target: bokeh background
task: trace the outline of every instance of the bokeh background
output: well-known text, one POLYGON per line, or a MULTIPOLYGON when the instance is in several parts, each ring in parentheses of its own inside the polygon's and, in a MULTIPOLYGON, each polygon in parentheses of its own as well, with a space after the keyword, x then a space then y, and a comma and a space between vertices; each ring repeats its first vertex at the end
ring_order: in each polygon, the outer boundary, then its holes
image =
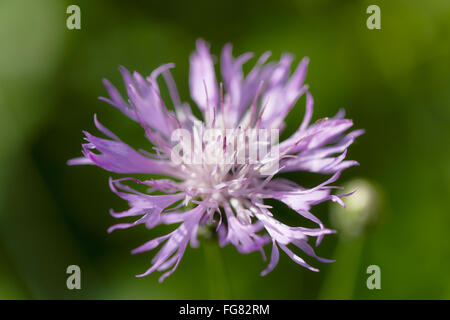
MULTIPOLYGON (((418 1, 338 1, 326 0, 292 1, 235 0, 221 1, 110 1, 0 0, 0 299, 214 299, 450 299, 450 149, 450 2, 446 0, 418 1), (129 251, 162 231, 139 228, 107 234, 106 228, 116 222, 108 214, 109 208, 124 209, 128 206, 108 189, 108 176, 119 176, 94 167, 67 167, 66 160, 80 155, 83 128, 94 133, 93 116, 96 112, 102 122, 133 146, 146 146, 141 129, 115 109, 96 99, 106 94, 101 81, 106 77, 124 92, 118 65, 147 74, 162 63, 175 62, 174 76, 183 99, 190 102, 188 82, 188 58, 199 36, 211 43, 213 54, 218 56, 224 43, 233 42, 235 54, 251 51, 259 54, 271 49, 275 60, 284 52, 293 52, 297 62, 305 55, 311 59, 307 80, 315 100, 315 119, 332 115, 344 107, 357 126, 367 130, 349 150, 348 158, 360 161, 361 165, 347 170, 339 181, 354 187, 362 184, 370 190, 346 217, 332 204, 320 205, 313 211, 330 226, 339 227, 339 220, 369 213, 373 218, 355 235, 342 229, 338 234, 327 237, 317 251, 319 255, 337 259, 336 263, 328 265, 309 260, 322 271, 314 273, 300 267, 283 254, 277 268, 265 278, 258 275, 266 266, 259 254, 241 255, 231 246, 218 250, 213 242, 204 239, 198 249, 188 249, 177 271, 160 285, 156 275, 138 279, 134 276, 148 268, 153 252, 134 256, 129 251), (82 290, 66 289, 66 267, 73 264, 80 265, 82 272, 82 290), (81 30, 67 30, 66 9, 72 3, 81 7, 81 30), (381 7, 381 30, 368 30, 366 9, 372 3, 381 7), (373 264, 381 267, 381 290, 368 290, 366 268, 373 264)), ((288 127, 296 128, 304 109, 304 96, 288 118, 288 127)), ((289 177, 306 186, 311 186, 326 177, 298 174, 289 177)), ((297 215, 278 205, 279 216, 297 215)))

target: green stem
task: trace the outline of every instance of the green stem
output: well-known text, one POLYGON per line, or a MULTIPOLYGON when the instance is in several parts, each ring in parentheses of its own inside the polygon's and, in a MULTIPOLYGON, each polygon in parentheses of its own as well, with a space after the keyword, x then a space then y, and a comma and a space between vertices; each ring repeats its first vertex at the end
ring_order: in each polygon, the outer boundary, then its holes
POLYGON ((207 279, 210 297, 210 299, 224 300, 230 298, 230 290, 229 283, 227 280, 225 267, 221 257, 220 248, 216 242, 208 241, 204 241, 203 245, 206 265, 207 279))
POLYGON ((356 281, 359 277, 358 273, 360 265, 361 258, 365 237, 362 235, 356 238, 340 238, 335 253, 335 258, 336 262, 331 265, 328 273, 326 274, 320 294, 319 299, 333 299, 335 300, 348 299, 353 298, 356 285, 356 281))

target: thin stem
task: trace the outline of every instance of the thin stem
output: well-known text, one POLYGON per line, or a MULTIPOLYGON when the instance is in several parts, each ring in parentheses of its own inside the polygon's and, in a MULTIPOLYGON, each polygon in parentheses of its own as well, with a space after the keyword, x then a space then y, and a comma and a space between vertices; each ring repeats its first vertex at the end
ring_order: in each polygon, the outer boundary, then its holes
POLYGON ((221 256, 220 249, 217 243, 212 241, 204 241, 203 245, 206 265, 207 279, 209 289, 210 299, 214 299, 221 300, 230 299, 230 288, 229 283, 227 280, 225 267, 221 256))
POLYGON ((330 265, 330 269, 325 278, 323 284, 319 297, 321 299, 353 299, 355 290, 359 276, 358 271, 360 267, 362 253, 365 240, 365 235, 360 235, 359 237, 351 239, 345 238, 340 238, 335 253, 336 262, 330 265))

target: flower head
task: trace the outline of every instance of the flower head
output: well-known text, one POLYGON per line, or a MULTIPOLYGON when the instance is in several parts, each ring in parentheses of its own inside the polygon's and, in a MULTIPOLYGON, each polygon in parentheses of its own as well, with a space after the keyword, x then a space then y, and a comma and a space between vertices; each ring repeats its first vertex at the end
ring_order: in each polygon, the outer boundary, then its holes
POLYGON ((129 99, 125 100, 109 81, 103 80, 110 98, 101 98, 141 125, 149 142, 153 145, 152 152, 133 149, 105 127, 94 116, 95 126, 108 138, 99 138, 84 131, 86 142, 82 149, 83 157, 70 160, 68 164, 93 164, 109 171, 121 174, 161 175, 160 179, 150 178, 142 181, 131 177, 110 180, 110 189, 129 203, 130 208, 123 212, 110 211, 114 218, 135 217, 135 222, 115 224, 108 231, 127 228, 143 224, 149 229, 161 224, 177 225, 174 231, 149 241, 132 252, 139 253, 162 247, 154 257, 150 268, 140 276, 146 276, 155 271, 164 271, 160 281, 175 271, 189 242, 192 247, 197 247, 199 228, 214 228, 221 246, 231 243, 243 254, 259 250, 265 260, 264 245, 272 244, 270 261, 262 276, 271 271, 279 261, 279 248, 295 262, 313 271, 319 271, 291 250, 294 248, 322 262, 332 261, 317 256, 308 240, 316 237, 316 247, 325 235, 335 232, 324 226, 320 220, 310 212, 313 205, 329 200, 343 204, 341 197, 347 195, 333 195, 331 191, 342 170, 358 163, 345 159, 347 148, 363 130, 345 133, 352 125, 352 121, 344 118, 342 110, 333 118, 325 118, 311 124, 313 99, 304 83, 308 62, 307 57, 302 60, 291 76, 290 71, 292 57, 285 53, 278 62, 267 63, 270 53, 263 54, 245 77, 241 68, 253 55, 248 52, 234 59, 231 45, 226 45, 222 51, 220 65, 222 82, 218 83, 208 43, 198 39, 196 51, 191 55, 189 81, 192 98, 203 115, 203 119, 195 118, 188 103, 181 102, 170 71, 174 64, 162 65, 145 78, 136 72, 132 73, 120 67, 129 99), (305 218, 317 224, 316 228, 287 225, 277 220, 277 213, 265 203, 265 199, 277 199, 305 218), (302 95, 306 95, 306 107, 304 117, 295 133, 282 142, 278 142, 278 134, 285 127, 284 119, 302 95), (332 175, 327 180, 312 189, 304 188, 291 181, 277 177, 278 172, 306 171, 332 175), (161 75, 169 91, 173 106, 170 110, 161 98, 158 81, 161 75), (146 187, 146 192, 136 190, 138 185, 146 187))

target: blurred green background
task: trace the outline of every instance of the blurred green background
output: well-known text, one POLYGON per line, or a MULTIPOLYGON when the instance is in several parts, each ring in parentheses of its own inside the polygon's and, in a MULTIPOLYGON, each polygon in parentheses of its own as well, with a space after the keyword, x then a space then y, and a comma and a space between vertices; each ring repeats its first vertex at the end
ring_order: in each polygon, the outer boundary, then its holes
MULTIPOLYGON (((142 1, 136 2, 110 1, 0 0, 0 299, 198 299, 221 298, 246 299, 450 299, 450 207, 450 2, 446 0, 418 1, 340 1, 324 0, 294 1, 142 1), (147 146, 140 127, 96 97, 106 95, 101 80, 106 77, 124 92, 118 65, 147 74, 162 63, 175 62, 174 76, 184 101, 189 101, 188 58, 199 36, 211 43, 213 54, 218 56, 224 43, 233 42, 235 55, 248 51, 258 54, 270 49, 275 60, 284 52, 293 52, 297 62, 305 55, 311 59, 307 80, 315 100, 315 119, 332 115, 343 107, 356 126, 367 130, 349 150, 348 158, 360 161, 361 166, 349 169, 341 176, 340 183, 350 183, 359 177, 372 185, 378 196, 368 205, 379 217, 358 236, 345 236, 345 232, 327 237, 317 251, 318 255, 339 260, 331 265, 308 260, 322 272, 314 273, 300 267, 282 253, 277 269, 264 278, 258 274, 266 267, 259 254, 241 255, 231 245, 218 251, 215 244, 204 240, 198 249, 188 249, 177 271, 162 284, 157 282, 158 274, 139 279, 133 276, 147 269, 154 252, 132 256, 129 251, 162 231, 139 228, 107 234, 106 228, 116 222, 108 213, 109 208, 124 209, 128 206, 108 189, 108 176, 119 177, 95 167, 67 167, 66 160, 80 155, 83 128, 94 133, 93 114, 97 112, 100 121, 133 146, 147 146), (80 265, 82 272, 82 290, 66 289, 66 267, 73 264, 80 265), (66 9, 72 3, 81 7, 81 30, 67 30, 66 9), (372 3, 381 7, 381 30, 368 30, 366 9, 372 3), (366 288, 367 267, 373 264, 381 267, 381 291, 366 288)), ((329 225, 334 226, 329 216, 336 211, 335 204, 323 204, 312 210, 329 225)), ((304 96, 287 120, 289 128, 296 128, 304 107, 304 96)), ((306 187, 326 177, 296 174, 290 177, 306 187)), ((278 205, 278 215, 297 215, 278 205)))

